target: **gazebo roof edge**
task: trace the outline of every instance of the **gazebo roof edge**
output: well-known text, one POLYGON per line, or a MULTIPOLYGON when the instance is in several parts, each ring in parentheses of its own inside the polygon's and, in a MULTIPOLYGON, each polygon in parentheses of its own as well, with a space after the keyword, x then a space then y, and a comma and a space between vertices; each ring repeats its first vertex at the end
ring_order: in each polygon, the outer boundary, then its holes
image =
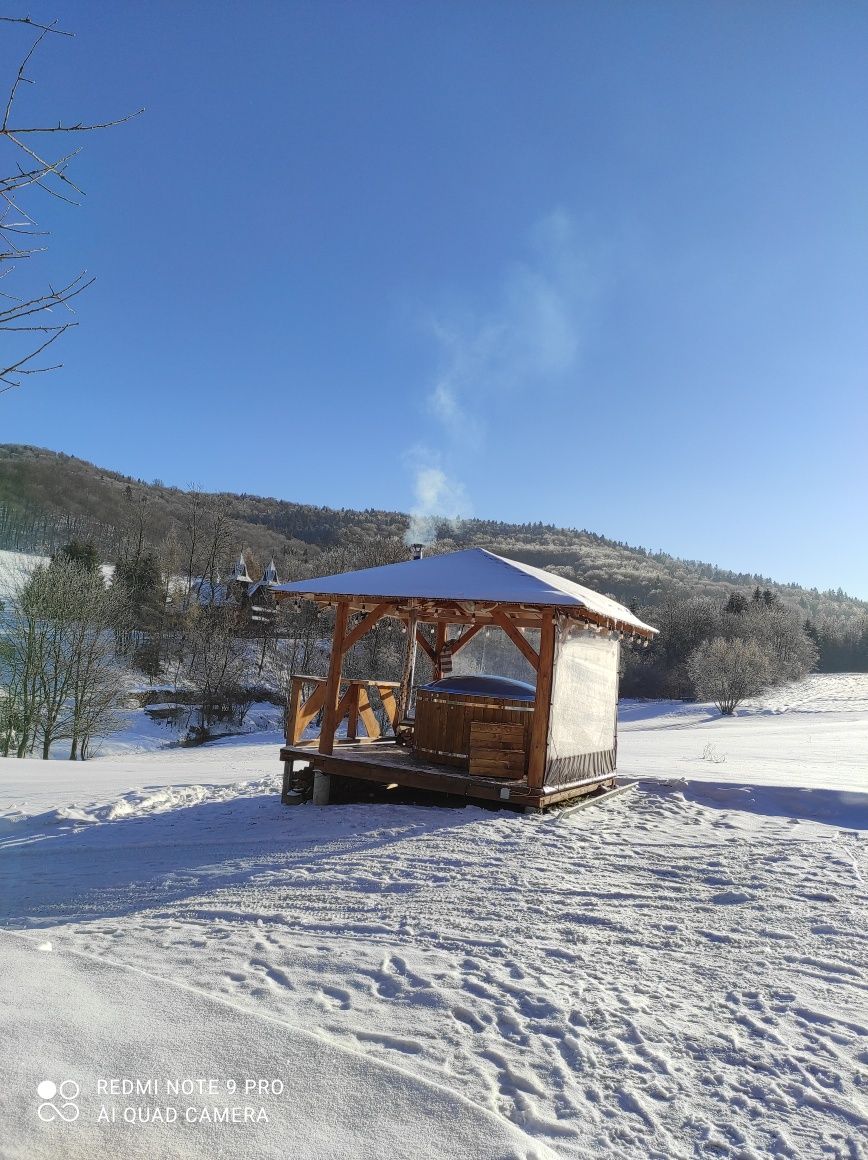
POLYGON ((476 548, 448 554, 271 586, 276 595, 320 598, 332 603, 343 600, 369 602, 422 601, 452 603, 488 603, 546 610, 572 611, 596 622, 609 622, 621 629, 650 639, 658 632, 615 600, 553 573, 476 548))

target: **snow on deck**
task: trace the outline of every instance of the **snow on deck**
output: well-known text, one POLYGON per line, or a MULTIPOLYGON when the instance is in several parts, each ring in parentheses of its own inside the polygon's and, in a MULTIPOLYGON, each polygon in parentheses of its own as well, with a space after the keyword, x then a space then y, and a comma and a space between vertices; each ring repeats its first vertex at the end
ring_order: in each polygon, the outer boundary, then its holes
POLYGON ((64 1126, 64 1155, 232 1156, 281 1154, 391 1157, 465 1155, 655 1158, 860 1157, 868 1131, 868 983, 868 771, 868 677, 826 676, 778 692, 724 722, 703 707, 659 703, 623 705, 620 770, 650 776, 633 793, 570 815, 546 816, 393 804, 280 807, 274 746, 239 737, 215 746, 85 764, 0 761, 0 868, 3 872, 0 961, 8 979, 0 1019, 24 1059, 3 1051, 10 1072, 0 1086, 0 1120, 14 1125, 13 1156, 58 1155, 35 1118, 34 1082, 67 1074, 83 1083, 82 1118, 95 1108, 91 1087, 100 1069, 133 1077, 207 1069, 223 1080, 264 1069, 289 1083, 300 1066, 299 1099, 267 1099, 275 1131, 144 1125, 64 1126), (355 1128, 330 1106, 346 1088, 346 1107, 377 1116, 393 1097, 398 1132, 381 1120, 355 1128), (127 1015, 118 1015, 127 992, 136 996, 127 1015))

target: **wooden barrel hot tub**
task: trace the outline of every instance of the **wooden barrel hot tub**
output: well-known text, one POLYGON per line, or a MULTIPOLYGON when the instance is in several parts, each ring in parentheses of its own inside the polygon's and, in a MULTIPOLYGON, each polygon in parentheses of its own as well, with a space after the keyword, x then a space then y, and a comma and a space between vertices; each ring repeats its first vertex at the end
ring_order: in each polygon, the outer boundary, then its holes
POLYGON ((453 766, 480 776, 519 779, 525 777, 534 709, 535 691, 533 685, 503 677, 477 675, 473 676, 451 676, 417 689, 413 750, 418 757, 436 764, 453 766))

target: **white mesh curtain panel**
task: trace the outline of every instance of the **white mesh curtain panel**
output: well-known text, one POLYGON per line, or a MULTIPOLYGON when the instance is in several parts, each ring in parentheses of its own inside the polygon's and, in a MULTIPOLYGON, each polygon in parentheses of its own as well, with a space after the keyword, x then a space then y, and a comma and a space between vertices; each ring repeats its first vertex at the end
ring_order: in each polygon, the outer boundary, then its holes
MULTIPOLYGON (((453 655, 452 675, 474 675, 478 673, 494 675, 535 683, 536 674, 528 662, 500 628, 491 627, 479 633, 463 648, 453 655)), ((532 630, 525 635, 532 648, 539 649, 539 630, 532 630)))
POLYGON ((604 635, 580 630, 560 640, 557 648, 550 720, 549 751, 546 779, 547 784, 562 784, 568 781, 614 771, 619 658, 619 642, 604 635))

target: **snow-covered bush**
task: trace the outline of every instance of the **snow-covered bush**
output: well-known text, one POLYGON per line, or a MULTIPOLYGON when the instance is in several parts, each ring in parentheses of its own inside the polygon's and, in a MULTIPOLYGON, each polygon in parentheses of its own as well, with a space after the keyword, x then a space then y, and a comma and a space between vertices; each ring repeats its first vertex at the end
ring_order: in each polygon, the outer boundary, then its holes
POLYGON ((712 700, 724 715, 732 715, 740 702, 761 692, 771 682, 772 668, 768 656, 756 641, 737 638, 729 641, 723 637, 717 637, 700 645, 689 658, 688 668, 697 698, 712 700))
POLYGON ((114 632, 119 621, 120 607, 114 591, 107 589, 101 572, 65 554, 58 554, 49 565, 41 564, 21 578, 4 609, 0 631, 0 673, 5 686, 0 724, 0 751, 22 757, 38 749, 48 759, 53 744, 62 740, 70 741, 70 758, 86 757, 93 741, 116 728, 122 696, 114 653, 114 632))

